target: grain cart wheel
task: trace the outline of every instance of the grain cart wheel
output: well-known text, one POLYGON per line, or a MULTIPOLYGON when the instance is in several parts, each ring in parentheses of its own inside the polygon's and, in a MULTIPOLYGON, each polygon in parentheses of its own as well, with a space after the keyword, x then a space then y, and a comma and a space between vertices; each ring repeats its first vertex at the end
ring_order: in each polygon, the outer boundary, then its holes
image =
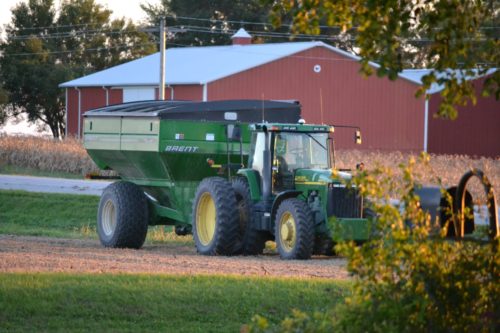
POLYGON ((252 216, 252 209, 253 203, 250 196, 250 190, 247 179, 240 177, 238 177, 232 181, 232 186, 236 197, 239 220, 239 235, 240 243, 239 252, 245 255, 255 255, 262 254, 266 240, 265 236, 262 232, 250 227, 250 223, 252 216))
POLYGON ((314 242, 314 234, 312 214, 306 203, 296 198, 291 198, 283 201, 280 205, 277 212, 275 222, 275 237, 278 250, 282 259, 309 259, 312 253, 314 242))
POLYGON ((101 242, 105 247, 122 248, 138 248, 142 247, 146 237, 148 225, 148 220, 149 214, 147 200, 143 192, 137 185, 127 182, 117 182, 106 187, 101 197, 99 205, 97 221, 97 230, 101 242))
POLYGON ((235 196, 230 183, 224 179, 219 177, 205 178, 199 185, 196 193, 193 205, 193 236, 197 250, 200 254, 207 255, 231 255, 237 251, 239 243, 238 234, 238 214, 235 196))

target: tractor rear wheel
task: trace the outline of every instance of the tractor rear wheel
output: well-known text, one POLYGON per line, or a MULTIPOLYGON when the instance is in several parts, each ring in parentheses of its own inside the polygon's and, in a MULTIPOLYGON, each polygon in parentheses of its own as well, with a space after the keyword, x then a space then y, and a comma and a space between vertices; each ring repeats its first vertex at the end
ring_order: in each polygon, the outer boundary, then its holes
POLYGON ((266 238, 264 233, 253 228, 251 223, 253 216, 252 208, 253 204, 250 194, 248 182, 245 178, 238 177, 233 180, 232 185, 236 197, 239 220, 239 227, 240 247, 238 250, 239 253, 243 253, 245 255, 257 255, 262 253, 265 246, 266 238))
POLYGON ((277 211, 275 222, 275 237, 277 248, 282 259, 310 259, 314 244, 314 230, 311 210, 304 201, 294 198, 283 200, 277 211))
POLYGON ((102 245, 106 247, 121 248, 133 248, 137 249, 143 246, 146 237, 148 225, 149 215, 147 199, 143 192, 137 185, 127 182, 117 182, 106 187, 101 196, 98 210, 97 223, 97 231, 102 245))
POLYGON ((193 236, 198 253, 205 255, 233 255, 237 250, 239 245, 238 228, 238 214, 236 201, 234 193, 230 183, 224 179, 219 177, 211 177, 203 180, 199 185, 195 197, 193 205, 193 236))

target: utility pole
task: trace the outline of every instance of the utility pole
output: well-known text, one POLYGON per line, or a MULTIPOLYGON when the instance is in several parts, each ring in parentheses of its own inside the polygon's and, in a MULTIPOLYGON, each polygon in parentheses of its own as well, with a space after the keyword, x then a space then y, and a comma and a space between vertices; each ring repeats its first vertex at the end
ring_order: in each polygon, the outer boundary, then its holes
POLYGON ((165 20, 163 17, 160 22, 160 71, 159 94, 159 100, 165 100, 165 55, 166 41, 166 37, 165 20))

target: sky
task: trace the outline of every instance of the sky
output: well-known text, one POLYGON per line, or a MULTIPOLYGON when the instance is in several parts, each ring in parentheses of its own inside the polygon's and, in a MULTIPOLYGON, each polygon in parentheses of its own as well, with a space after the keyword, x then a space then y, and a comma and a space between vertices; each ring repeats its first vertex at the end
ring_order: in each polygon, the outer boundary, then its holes
MULTIPOLYGON (((161 0, 95 0, 95 2, 104 6, 113 11, 113 18, 121 17, 125 16, 125 17, 133 19, 134 21, 138 21, 144 19, 145 15, 140 6, 141 3, 159 4, 161 0)), ((10 21, 11 16, 10 10, 17 4, 21 2, 27 2, 27 0, 0 0, 0 25, 2 26, 10 21)), ((57 7, 61 1, 59 0, 55 0, 57 7)))
MULTIPOLYGON (((146 16, 140 7, 141 3, 159 4, 161 0, 95 0, 95 2, 104 6, 113 11, 112 18, 127 17, 137 22, 144 20, 146 16)), ((16 6, 16 4, 23 2, 27 2, 27 0, 0 0, 0 27, 3 33, 4 25, 9 23, 11 19, 11 9, 16 6)), ((21 122, 18 124, 8 123, 6 126, 0 127, 0 133, 5 132, 9 134, 18 134, 22 133, 27 134, 37 134, 36 128, 35 124, 30 126, 25 122, 21 122)), ((60 0, 55 0, 56 6, 59 6, 60 0)))

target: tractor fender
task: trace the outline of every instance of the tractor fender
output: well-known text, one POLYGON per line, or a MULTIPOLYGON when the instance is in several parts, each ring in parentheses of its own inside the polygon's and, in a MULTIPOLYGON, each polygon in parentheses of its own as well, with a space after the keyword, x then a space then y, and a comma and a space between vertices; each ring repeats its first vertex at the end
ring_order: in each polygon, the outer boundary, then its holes
POLYGON ((246 178, 248 182, 250 192, 250 196, 253 201, 257 201, 261 199, 260 178, 260 177, 257 171, 252 169, 240 169, 237 173, 238 176, 246 178))
POLYGON ((275 216, 278 209, 281 203, 285 200, 291 198, 295 198, 302 194, 302 191, 294 190, 285 190, 287 191, 280 192, 275 198, 272 205, 271 214, 272 221, 274 221, 275 216))

